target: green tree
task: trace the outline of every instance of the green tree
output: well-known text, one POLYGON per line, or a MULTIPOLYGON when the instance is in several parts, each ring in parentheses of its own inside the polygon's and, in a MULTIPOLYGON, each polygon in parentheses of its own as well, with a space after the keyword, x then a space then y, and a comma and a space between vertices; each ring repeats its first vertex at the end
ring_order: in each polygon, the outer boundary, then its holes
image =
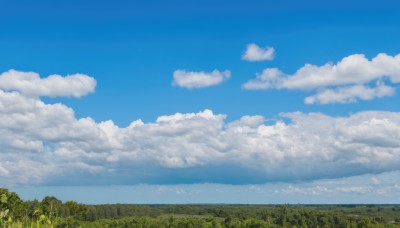
POLYGON ((68 208, 69 214, 74 217, 80 219, 84 219, 86 211, 87 211, 88 207, 78 203, 74 201, 67 201, 64 203, 64 207, 68 208))
POLYGON ((58 200, 56 197, 52 196, 46 196, 40 203, 39 205, 42 210, 44 214, 51 218, 51 217, 55 217, 59 215, 59 211, 62 205, 62 201, 58 200))
POLYGON ((23 202, 18 195, 14 192, 10 192, 6 189, 4 188, 0 188, 0 195, 1 199, 0 204, 0 211, 4 211, 8 210, 7 215, 8 213, 8 217, 13 217, 11 218, 19 219, 23 217, 25 215, 24 210, 24 204, 23 202))

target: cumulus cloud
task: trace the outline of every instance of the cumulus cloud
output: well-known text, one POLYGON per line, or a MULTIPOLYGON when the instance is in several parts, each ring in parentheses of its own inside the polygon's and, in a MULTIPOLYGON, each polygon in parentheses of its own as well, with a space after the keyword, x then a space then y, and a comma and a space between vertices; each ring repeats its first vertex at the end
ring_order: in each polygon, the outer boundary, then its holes
POLYGON ((264 47, 260 47, 257 45, 253 43, 247 45, 247 49, 246 50, 242 56, 242 60, 251 61, 251 62, 258 61, 266 61, 271 60, 273 59, 275 55, 275 51, 273 47, 267 47, 269 46, 264 47))
POLYGON ((276 68, 266 68, 268 69, 264 69, 262 73, 256 75, 256 79, 252 80, 250 80, 246 83, 243 86, 244 89, 251 90, 263 90, 270 89, 274 88, 273 83, 279 80, 283 76, 284 76, 283 72, 276 68))
POLYGON ((217 70, 215 70, 209 73, 207 72, 202 71, 198 72, 193 72, 182 70, 176 70, 173 74, 173 79, 172 85, 177 86, 189 89, 203 88, 217 85, 230 78, 231 74, 228 70, 221 72, 217 70))
POLYGON ((0 177, 5 184, 53 183, 62 180, 61 182, 98 183, 175 183, 209 182, 226 183, 263 183, 269 181, 299 181, 399 170, 400 154, 400 113, 380 111, 365 111, 342 117, 333 117, 317 113, 283 113, 276 122, 268 125, 264 123, 264 116, 245 116, 238 120, 230 122, 225 121, 227 115, 215 114, 209 109, 196 113, 177 113, 173 115, 161 116, 154 122, 145 123, 140 120, 133 121, 128 127, 122 128, 114 124, 111 120, 98 123, 89 117, 77 119, 72 109, 62 104, 46 104, 40 98, 27 96, 19 91, 0 91, 0 161, 0 177))
POLYGON ((322 103, 320 104, 339 103, 351 103, 360 100, 370 100, 379 97, 392 96, 395 92, 395 88, 384 84, 383 81, 387 80, 392 84, 396 84, 400 82, 400 55, 392 56, 382 53, 369 60, 363 54, 356 54, 348 56, 335 64, 329 63, 322 66, 318 66, 307 64, 298 70, 292 75, 286 74, 275 68, 266 69, 253 80, 249 81, 243 85, 244 89, 254 90, 265 89, 281 89, 311 91, 317 91, 315 95, 310 96, 305 99, 305 104, 322 103), (371 83, 376 85, 371 87, 371 83))
POLYGON ((94 92, 96 85, 95 79, 83 74, 76 74, 63 77, 59 75, 51 75, 46 78, 40 78, 38 73, 30 72, 23 72, 14 70, 10 70, 0 75, 0 89, 7 91, 18 91, 23 95, 37 97, 41 96, 56 97, 64 96, 65 97, 80 97, 88 94, 94 92))
POLYGON ((354 103, 358 100, 370 100, 375 98, 379 98, 387 96, 391 96, 395 94, 395 88, 388 86, 383 83, 378 82, 375 87, 370 87, 362 85, 356 85, 345 87, 341 87, 334 89, 323 89, 318 91, 316 95, 310 96, 305 98, 304 102, 307 104, 311 104, 318 103, 322 104, 341 103, 354 103))

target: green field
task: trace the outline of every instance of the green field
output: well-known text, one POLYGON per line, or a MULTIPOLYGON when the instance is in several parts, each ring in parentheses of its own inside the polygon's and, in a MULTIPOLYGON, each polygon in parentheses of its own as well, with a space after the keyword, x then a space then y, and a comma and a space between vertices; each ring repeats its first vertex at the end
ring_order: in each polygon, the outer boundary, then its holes
POLYGON ((72 201, 62 202, 56 198, 49 196, 42 200, 22 201, 17 194, 4 189, 0 189, 1 200, 0 205, 0 227, 274 227, 400 227, 400 205, 218 205, 147 205, 125 204, 86 205, 72 201))

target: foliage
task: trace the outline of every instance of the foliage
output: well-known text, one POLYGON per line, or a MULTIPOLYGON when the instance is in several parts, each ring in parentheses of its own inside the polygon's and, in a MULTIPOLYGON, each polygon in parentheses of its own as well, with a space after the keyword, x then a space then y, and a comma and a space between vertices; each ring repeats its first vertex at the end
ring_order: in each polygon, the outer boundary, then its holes
POLYGON ((47 196, 41 201, 22 201, 17 194, 0 188, 0 227, 142 227, 166 227, 170 228, 201 227, 208 227, 212 228, 223 227, 231 228, 254 227, 340 227, 346 228, 373 227, 400 227, 400 206, 396 205, 143 205, 121 204, 95 205, 85 205, 72 201, 63 202, 52 196, 47 196))

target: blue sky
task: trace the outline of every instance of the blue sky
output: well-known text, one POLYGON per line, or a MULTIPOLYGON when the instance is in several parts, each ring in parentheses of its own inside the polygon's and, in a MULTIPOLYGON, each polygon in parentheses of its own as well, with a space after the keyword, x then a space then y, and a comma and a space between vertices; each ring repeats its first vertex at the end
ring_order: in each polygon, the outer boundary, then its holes
MULTIPOLYGON (((389 178, 399 171, 400 151, 398 90, 400 79, 400 48, 398 44, 400 37, 400 4, 394 1, 337 1, 329 3, 318 1, 156 1, 5 1, 0 1, 0 91, 1 117, 0 130, 5 137, 0 142, 0 185, 17 189, 23 186, 36 189, 37 194, 25 194, 26 199, 52 193, 49 186, 58 186, 107 190, 110 186, 135 186, 140 183, 155 189, 162 186, 192 189, 197 186, 204 191, 220 184, 232 192, 255 185, 268 189, 285 189, 288 185, 308 189, 312 186, 327 186, 325 180, 347 183, 334 188, 336 198, 332 199, 333 191, 321 191, 317 201, 299 191, 280 192, 276 198, 282 203, 303 197, 301 202, 342 202, 356 194, 355 202, 363 202, 366 196, 384 200, 400 195, 399 180, 389 178), (347 178, 358 178, 362 184, 356 186, 347 178), (385 188, 385 198, 379 198, 385 188)), ((200 195, 200 202, 209 202, 219 197, 208 197, 200 195)), ((178 193, 170 202, 189 202, 181 199, 178 193)), ((241 191, 242 197, 252 193, 241 191)), ((66 197, 66 193, 59 193, 58 197, 66 197)))

